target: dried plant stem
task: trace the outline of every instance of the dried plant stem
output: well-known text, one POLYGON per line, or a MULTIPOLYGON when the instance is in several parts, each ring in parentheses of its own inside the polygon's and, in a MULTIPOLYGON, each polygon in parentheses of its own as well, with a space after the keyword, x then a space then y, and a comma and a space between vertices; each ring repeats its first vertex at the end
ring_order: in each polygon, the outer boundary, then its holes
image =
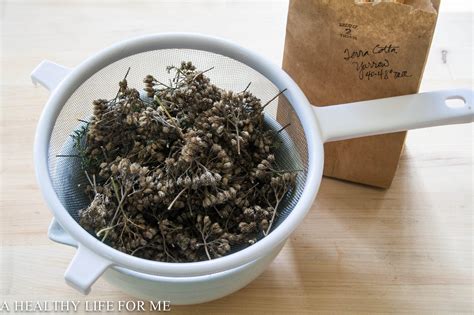
POLYGON ((197 73, 192 79, 193 81, 199 76, 205 73, 214 69, 214 67, 211 67, 207 69, 197 73))
POLYGON ((251 85, 252 83, 253 82, 249 82, 245 89, 241 92, 244 93, 245 93, 251 85))
POLYGON ((272 216, 269 222, 268 227, 263 233, 265 236, 268 235, 271 230, 272 226, 276 216, 277 210, 281 201, 286 193, 287 192, 286 188, 285 190, 282 194, 278 194, 275 189, 274 187, 273 190, 276 200, 276 202, 274 206, 270 206, 274 209, 273 210, 272 216))
MULTIPOLYGON (((122 89, 123 88, 119 88, 119 90, 118 90, 116 95, 113 101, 114 105, 115 104, 120 93, 122 89)), ((126 72, 125 77, 124 75, 123 81, 125 81, 131 69, 131 67, 129 67, 126 72)))
POLYGON ((208 258, 208 260, 212 260, 212 259, 209 253, 208 246, 206 240, 207 240, 207 236, 205 237, 203 232, 201 231, 200 230, 202 238, 205 251, 206 254, 208 258))
MULTIPOLYGON (((113 217, 110 223, 111 226, 114 222, 116 218, 119 211, 120 209, 124 215, 124 212, 122 208, 122 204, 124 201, 126 197, 126 194, 122 194, 121 198, 120 196, 119 198, 119 194, 117 186, 113 178, 114 177, 109 178, 111 179, 112 184, 116 197, 117 201, 119 201, 119 202, 113 217)), ((105 234, 103 238, 102 239, 102 243, 107 237, 108 233, 110 230, 111 229, 107 229, 105 234)))
POLYGON ((177 201, 182 194, 183 193, 185 192, 187 188, 185 188, 181 190, 173 200, 170 204, 167 209, 170 210, 171 210, 171 209, 176 201, 177 201))
POLYGON ((279 97, 282 93, 283 93, 287 90, 286 88, 282 90, 272 98, 263 105, 262 106, 262 110, 274 100, 279 97))
POLYGON ((172 117, 164 105, 156 95, 155 94, 154 100, 158 103, 160 107, 164 112, 170 120, 171 122, 178 132, 181 138, 185 137, 184 136, 182 131, 175 120, 176 119, 172 117))
POLYGON ((291 126, 291 123, 287 123, 287 124, 278 130, 277 133, 278 134, 284 130, 288 127, 291 126))
POLYGON ((87 171, 84 171, 85 174, 87 179, 89 182, 95 193, 96 195, 97 193, 97 188, 95 183, 95 179, 94 177, 94 181, 92 181, 87 171))
POLYGON ((289 124, 278 130, 270 130, 264 120, 264 108, 285 91, 280 92, 263 105, 260 99, 249 91, 250 83, 240 92, 227 91, 214 85, 206 75, 213 67, 200 72, 191 62, 184 62, 178 67, 166 67, 171 76, 167 85, 148 75, 142 80, 147 97, 142 98, 139 91, 128 86, 127 79, 130 68, 120 82, 116 97, 112 99, 98 99, 93 101, 93 114, 89 122, 84 120, 71 136, 77 153, 69 156, 79 158, 87 181, 85 192, 91 199, 90 204, 79 212, 80 224, 99 239, 121 252, 150 260, 170 262, 190 262, 214 259, 228 254, 242 246, 250 246, 269 233, 276 224, 282 201, 287 191, 292 188, 296 180, 296 171, 279 169, 276 154, 280 154, 275 145, 280 134, 289 124))
MULTIPOLYGON (((236 134, 237 150, 238 155, 240 155, 240 146, 239 133, 238 122, 235 123, 236 134)), ((237 115, 237 121, 239 117, 237 115)))
POLYGON ((174 261, 176 261, 176 259, 169 253, 167 249, 166 240, 164 236, 165 235, 162 235, 163 241, 163 248, 164 252, 166 255, 166 256, 170 258, 174 261))
MULTIPOLYGON (((100 230, 96 233, 96 234, 99 238, 101 234, 114 228, 120 225, 120 223, 119 223, 115 224, 116 225, 106 227, 100 230)), ((103 236, 105 237, 101 240, 104 241, 106 237, 107 236, 103 236)))

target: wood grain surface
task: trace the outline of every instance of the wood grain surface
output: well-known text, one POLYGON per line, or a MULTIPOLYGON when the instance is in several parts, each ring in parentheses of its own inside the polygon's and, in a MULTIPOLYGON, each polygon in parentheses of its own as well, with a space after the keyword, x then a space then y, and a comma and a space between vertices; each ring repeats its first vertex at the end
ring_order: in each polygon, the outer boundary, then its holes
MULTIPOLYGON (((309 214, 268 270, 247 287, 232 295, 210 303, 191 306, 170 306, 173 313, 239 314, 244 313, 274 314, 330 312, 380 313, 384 312, 433 313, 473 313, 473 128, 469 125, 434 128, 409 132, 404 152, 391 189, 381 190, 324 178, 318 197, 309 214)), ((72 67, 93 53, 117 41, 134 35, 165 31, 196 31, 226 37, 258 51, 276 63, 281 64, 287 8, 287 1, 262 1, 102 2, 98 4, 92 1, 0 1, 1 30, 0 185, 0 302, 20 300, 113 300, 133 300, 100 278, 89 296, 84 297, 65 284, 63 274, 74 253, 72 248, 54 243, 47 239, 46 232, 52 216, 41 196, 34 174, 32 149, 35 129, 41 111, 49 92, 30 83, 29 73, 44 58, 72 67)), ((472 87, 472 70, 469 76, 456 75, 457 64, 435 64, 439 58, 432 57, 421 89, 472 87)), ((441 7, 439 28, 443 25, 443 11, 441 7)))

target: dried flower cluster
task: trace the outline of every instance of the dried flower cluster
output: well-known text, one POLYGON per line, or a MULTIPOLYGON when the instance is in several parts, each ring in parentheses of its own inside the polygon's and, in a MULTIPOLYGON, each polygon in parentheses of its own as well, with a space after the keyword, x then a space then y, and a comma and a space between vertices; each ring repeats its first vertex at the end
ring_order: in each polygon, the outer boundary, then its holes
POLYGON ((93 102, 93 115, 87 126, 74 134, 76 151, 89 182, 85 189, 92 201, 88 207, 80 211, 80 224, 104 242, 125 253, 152 260, 172 262, 188 262, 217 258, 243 246, 250 245, 269 233, 278 213, 279 202, 294 185, 296 172, 277 169, 273 152, 277 131, 264 129, 263 113, 264 105, 246 89, 238 93, 221 89, 210 83, 210 79, 189 62, 183 62, 180 67, 167 67, 172 78, 167 85, 149 75, 144 79, 146 96, 141 96, 136 89, 128 87, 126 77, 120 82, 117 96, 111 100, 98 99, 93 102))

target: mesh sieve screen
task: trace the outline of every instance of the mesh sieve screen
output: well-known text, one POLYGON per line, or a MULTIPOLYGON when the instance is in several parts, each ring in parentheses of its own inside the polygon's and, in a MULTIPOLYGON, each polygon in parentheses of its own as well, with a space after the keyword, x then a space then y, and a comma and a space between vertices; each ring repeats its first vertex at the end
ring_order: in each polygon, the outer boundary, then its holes
MULTIPOLYGON (((76 221, 78 220, 78 211, 89 204, 89 200, 78 185, 85 184, 87 180, 81 169, 79 158, 70 157, 58 157, 58 155, 75 155, 71 134, 83 124, 79 119, 88 120, 92 113, 92 100, 102 98, 110 99, 116 96, 118 84, 130 66, 131 69, 127 77, 129 86, 139 89, 143 87, 142 79, 148 74, 152 74, 160 81, 167 82, 169 76, 165 70, 167 65, 178 65, 183 61, 192 61, 197 68, 202 70, 214 67, 212 71, 205 73, 217 87, 235 91, 241 91, 251 82, 249 90, 265 103, 276 95, 279 91, 273 83, 254 69, 240 62, 225 56, 205 51, 184 49, 167 49, 149 51, 129 56, 113 63, 101 69, 88 79, 72 93, 60 112, 53 129, 49 145, 49 172, 55 192, 65 208, 76 221)), ((288 215, 296 205, 303 191, 307 173, 307 163, 308 159, 307 144, 300 121, 287 99, 282 94, 265 108, 265 122, 268 127, 277 130, 288 124, 290 125, 278 134, 281 144, 275 153, 276 161, 279 167, 283 169, 299 169, 295 189, 287 194, 285 198, 281 203, 277 220, 273 223, 273 228, 277 227, 288 215)))

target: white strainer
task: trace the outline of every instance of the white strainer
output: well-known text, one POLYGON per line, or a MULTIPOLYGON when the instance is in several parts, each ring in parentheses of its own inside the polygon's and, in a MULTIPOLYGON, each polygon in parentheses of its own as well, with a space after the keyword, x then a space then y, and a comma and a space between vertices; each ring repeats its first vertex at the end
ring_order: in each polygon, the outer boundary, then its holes
MULTIPOLYGON (((37 178, 44 196, 55 217, 50 229, 50 236, 53 240, 77 246, 78 250, 65 275, 66 281, 82 292, 87 293, 96 279, 109 267, 132 275, 163 276, 173 278, 202 276, 243 269, 256 261, 275 255, 309 210, 318 190, 322 175, 324 142, 445 124, 473 122, 472 90, 457 90, 427 93, 320 108, 311 106, 302 92, 291 78, 282 70, 255 53, 226 40, 195 34, 160 34, 141 37, 121 42, 96 54, 73 69, 68 69, 44 60, 32 73, 32 81, 40 83, 52 92, 39 121, 35 142, 35 161, 37 178), (296 189, 286 199, 279 210, 281 214, 278 218, 271 233, 251 246, 224 257, 208 261, 188 263, 173 263, 157 262, 134 257, 113 249, 86 232, 77 222, 77 211, 88 204, 77 184, 84 179, 80 176, 78 160, 57 157, 71 152, 72 148, 69 135, 80 126, 78 119, 87 119, 92 114, 92 100, 100 98, 113 98, 117 91, 117 84, 129 67, 128 83, 130 87, 141 88, 144 75, 151 74, 166 81, 165 68, 169 65, 178 65, 183 61, 192 61, 200 69, 215 68, 207 74, 216 86, 236 91, 243 90, 250 81, 250 91, 265 102, 282 90, 287 89, 281 96, 266 107, 265 117, 268 127, 275 128, 290 124, 281 135, 282 145, 275 157, 282 167, 304 170, 298 174, 296 189), (457 108, 449 108, 444 101, 452 98, 460 99, 465 105, 457 108)), ((215 294, 214 298, 228 292, 221 288, 221 294, 215 294)), ((202 300, 184 299, 185 303, 202 300)))

